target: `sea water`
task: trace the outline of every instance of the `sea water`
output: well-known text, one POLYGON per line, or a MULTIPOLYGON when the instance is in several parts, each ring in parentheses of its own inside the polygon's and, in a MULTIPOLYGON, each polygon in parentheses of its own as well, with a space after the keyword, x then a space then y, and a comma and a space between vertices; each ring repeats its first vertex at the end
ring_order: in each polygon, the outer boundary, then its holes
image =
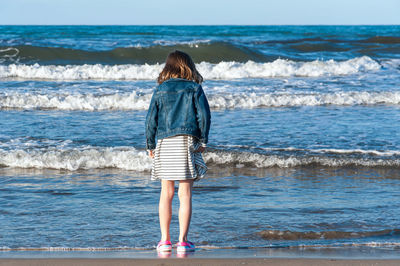
MULTIPOLYGON (((189 52, 205 80, 203 86, 211 107, 212 119, 208 148, 204 155, 209 170, 206 178, 194 184, 193 215, 189 238, 200 247, 309 247, 364 246, 397 249, 400 243, 400 26, 0 26, 0 249, 5 250, 82 250, 153 249, 160 237, 158 219, 159 182, 150 181, 151 160, 146 153, 144 121, 152 93, 168 52, 178 49, 189 52)), ((172 240, 178 241, 178 199, 174 198, 171 230, 172 240)))

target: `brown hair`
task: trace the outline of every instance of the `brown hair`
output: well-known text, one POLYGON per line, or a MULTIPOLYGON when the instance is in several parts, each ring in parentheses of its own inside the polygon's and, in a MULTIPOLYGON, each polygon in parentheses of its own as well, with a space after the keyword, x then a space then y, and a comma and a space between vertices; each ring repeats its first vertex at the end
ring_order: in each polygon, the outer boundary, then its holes
POLYGON ((157 79, 157 82, 160 84, 167 80, 171 78, 181 78, 194 81, 199 84, 202 84, 203 78, 199 72, 198 72, 192 59, 189 55, 179 50, 174 50, 176 51, 170 53, 168 56, 164 67, 157 79))

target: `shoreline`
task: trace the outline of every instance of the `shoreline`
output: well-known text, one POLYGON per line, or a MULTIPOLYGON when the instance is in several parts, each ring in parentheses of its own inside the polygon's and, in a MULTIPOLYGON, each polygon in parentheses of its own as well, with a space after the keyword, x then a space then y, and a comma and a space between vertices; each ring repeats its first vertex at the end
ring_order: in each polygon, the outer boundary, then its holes
POLYGON ((318 265, 324 266, 339 265, 352 265, 356 266, 361 265, 386 265, 384 266, 400 265, 400 259, 321 259, 299 258, 255 258, 233 259, 210 259, 206 258, 180 259, 176 258, 168 259, 125 259, 127 258, 111 259, 104 258, 102 259, 95 259, 81 258, 35 259, 21 258, 19 259, 0 259, 0 265, 8 265, 23 266, 27 265, 32 266, 40 265, 41 266, 88 265, 98 266, 107 265, 123 266, 126 265, 141 265, 145 266, 150 265, 222 265, 266 265, 295 266, 318 265))
POLYGON ((116 250, 13 250, 6 250, 0 251, 0 261, 14 260, 23 262, 24 259, 37 261, 44 260, 77 260, 81 259, 86 260, 117 260, 122 259, 135 261, 136 260, 167 260, 179 260, 183 259, 196 260, 241 260, 245 259, 274 260, 318 260, 325 261, 336 260, 345 261, 350 260, 371 261, 390 260, 397 261, 400 266, 400 259, 399 246, 381 246, 356 246, 348 247, 310 247, 306 248, 302 247, 278 248, 280 247, 268 248, 241 248, 237 249, 227 248, 198 248, 195 252, 191 252, 184 254, 178 254, 174 248, 172 252, 157 253, 156 249, 116 250))

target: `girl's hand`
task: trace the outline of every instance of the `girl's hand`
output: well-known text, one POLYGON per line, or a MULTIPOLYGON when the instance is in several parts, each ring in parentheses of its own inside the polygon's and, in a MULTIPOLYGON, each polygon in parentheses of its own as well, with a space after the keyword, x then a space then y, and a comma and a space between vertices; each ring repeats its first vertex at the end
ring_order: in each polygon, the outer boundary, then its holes
POLYGON ((193 152, 201 152, 201 153, 205 151, 205 147, 201 146, 196 150, 193 152))
POLYGON ((154 158, 154 154, 153 150, 148 150, 150 158, 154 158))

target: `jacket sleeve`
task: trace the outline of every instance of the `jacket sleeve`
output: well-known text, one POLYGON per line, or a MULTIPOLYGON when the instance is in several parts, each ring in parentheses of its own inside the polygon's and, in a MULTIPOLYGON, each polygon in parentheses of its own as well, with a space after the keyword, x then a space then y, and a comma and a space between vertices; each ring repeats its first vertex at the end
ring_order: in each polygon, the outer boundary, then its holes
POLYGON ((152 150, 156 148, 155 138, 157 130, 158 120, 158 105, 156 99, 156 90, 154 90, 150 103, 146 118, 145 124, 146 134, 146 149, 148 150, 152 150))
POLYGON ((201 85, 200 85, 195 93, 196 118, 200 129, 201 135, 200 141, 204 147, 208 142, 208 137, 210 128, 211 120, 211 115, 209 106, 208 101, 204 92, 201 85))

